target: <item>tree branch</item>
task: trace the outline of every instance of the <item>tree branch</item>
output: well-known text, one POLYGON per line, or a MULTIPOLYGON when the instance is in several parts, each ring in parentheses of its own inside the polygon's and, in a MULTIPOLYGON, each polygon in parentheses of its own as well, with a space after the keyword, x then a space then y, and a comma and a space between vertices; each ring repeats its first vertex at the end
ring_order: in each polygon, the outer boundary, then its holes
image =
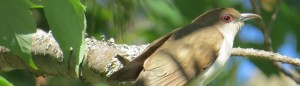
MULTIPOLYGON (((269 28, 266 28, 266 26, 264 22, 263 23, 263 19, 258 19, 258 25, 263 34, 264 38, 264 43, 266 50, 274 52, 273 51, 271 39, 269 34, 272 28, 271 27, 273 26, 269 26, 269 28)), ((287 76, 294 80, 297 84, 300 84, 300 77, 296 77, 296 75, 294 74, 292 74, 288 71, 282 68, 280 64, 275 62, 272 63, 283 73, 287 76)), ((279 6, 280 4, 279 0, 276 0, 277 5, 275 6, 277 6, 272 16, 270 23, 270 25, 274 25, 273 24, 276 18, 276 16, 279 10, 279 6)), ((254 13, 261 15, 259 8, 259 7, 256 2, 256 0, 251 0, 251 4, 253 8, 254 13)))
POLYGON ((281 55, 277 53, 272 53, 274 52, 260 50, 249 48, 244 49, 242 48, 233 48, 232 52, 232 56, 239 56, 250 57, 248 58, 254 57, 262 59, 266 59, 274 62, 279 62, 291 64, 295 66, 300 66, 300 59, 296 58, 293 58, 286 56, 281 55))
MULTIPOLYGON (((149 44, 141 45, 134 45, 116 44, 111 41, 106 41, 104 40, 98 41, 92 38, 86 38, 87 44, 86 56, 82 62, 82 65, 80 66, 81 72, 79 77, 72 77, 67 71, 62 64, 63 55, 58 45, 54 39, 51 33, 47 33, 41 30, 39 30, 34 34, 32 46, 32 53, 33 59, 35 63, 39 69, 39 72, 43 73, 47 75, 54 75, 58 76, 69 77, 92 83, 99 82, 107 81, 106 79, 113 73, 117 71, 122 68, 124 63, 126 64, 126 61, 131 61, 141 53, 149 44)), ((259 50, 250 49, 234 48, 232 52, 232 55, 236 56, 257 57, 265 59, 287 63, 299 66, 300 64, 299 59, 296 59, 270 52, 259 50)), ((26 69, 25 65, 19 57, 11 53, 10 50, 4 47, 0 46, 0 72, 4 72, 13 70, 18 69, 26 69)))

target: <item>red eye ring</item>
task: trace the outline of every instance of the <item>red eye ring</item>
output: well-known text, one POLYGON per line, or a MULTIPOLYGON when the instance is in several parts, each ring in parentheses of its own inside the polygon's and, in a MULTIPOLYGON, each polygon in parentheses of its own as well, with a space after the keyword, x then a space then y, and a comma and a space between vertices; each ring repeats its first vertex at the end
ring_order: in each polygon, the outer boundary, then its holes
POLYGON ((222 16, 221 20, 227 23, 228 23, 232 22, 233 18, 231 15, 226 15, 222 16))

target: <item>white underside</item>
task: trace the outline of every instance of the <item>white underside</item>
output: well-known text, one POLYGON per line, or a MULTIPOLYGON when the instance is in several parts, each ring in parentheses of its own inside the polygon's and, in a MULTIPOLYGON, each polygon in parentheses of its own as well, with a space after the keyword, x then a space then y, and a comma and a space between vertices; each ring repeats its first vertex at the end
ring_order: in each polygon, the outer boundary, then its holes
MULTIPOLYGON (((189 83, 187 84, 190 86, 205 86, 211 82, 213 80, 223 71, 224 67, 224 66, 228 60, 231 54, 231 50, 233 45, 233 41, 236 33, 238 32, 236 31, 230 30, 231 28, 226 29, 222 29, 217 27, 224 37, 224 41, 223 41, 220 49, 218 58, 216 60, 212 65, 212 66, 207 69, 196 77, 189 83)), ((229 27, 236 28, 236 26, 232 25, 233 26, 229 25, 231 26, 226 26, 229 27)))

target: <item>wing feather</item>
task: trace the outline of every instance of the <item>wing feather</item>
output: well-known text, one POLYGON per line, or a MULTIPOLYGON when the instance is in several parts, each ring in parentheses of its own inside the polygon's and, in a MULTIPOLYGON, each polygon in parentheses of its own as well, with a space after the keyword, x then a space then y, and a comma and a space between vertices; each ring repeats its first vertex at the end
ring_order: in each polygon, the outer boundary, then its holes
POLYGON ((159 48, 152 54, 148 57, 144 63, 144 68, 137 79, 134 85, 143 86, 166 86, 164 85, 173 86, 181 86, 187 83, 197 75, 203 71, 208 67, 215 61, 218 56, 218 52, 220 48, 221 42, 224 39, 220 32, 216 28, 212 27, 202 27, 202 29, 196 29, 200 26, 190 26, 182 29, 175 33, 159 48), (182 35, 182 31, 188 31, 188 34, 182 35), (194 32, 190 32, 189 30, 195 30, 194 32), (181 39, 177 39, 178 36, 181 39), (219 42, 215 40, 221 40, 219 42), (180 36, 176 35, 179 34, 180 36), (205 39, 207 40, 200 40, 205 39))

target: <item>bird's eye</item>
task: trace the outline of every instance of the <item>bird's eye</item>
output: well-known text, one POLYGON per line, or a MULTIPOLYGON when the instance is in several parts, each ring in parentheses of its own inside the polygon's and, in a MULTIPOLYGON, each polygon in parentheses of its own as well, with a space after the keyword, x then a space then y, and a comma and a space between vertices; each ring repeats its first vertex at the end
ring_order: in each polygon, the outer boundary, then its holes
POLYGON ((231 15, 225 15, 220 19, 223 19, 221 20, 225 22, 228 23, 232 22, 233 18, 231 15))

